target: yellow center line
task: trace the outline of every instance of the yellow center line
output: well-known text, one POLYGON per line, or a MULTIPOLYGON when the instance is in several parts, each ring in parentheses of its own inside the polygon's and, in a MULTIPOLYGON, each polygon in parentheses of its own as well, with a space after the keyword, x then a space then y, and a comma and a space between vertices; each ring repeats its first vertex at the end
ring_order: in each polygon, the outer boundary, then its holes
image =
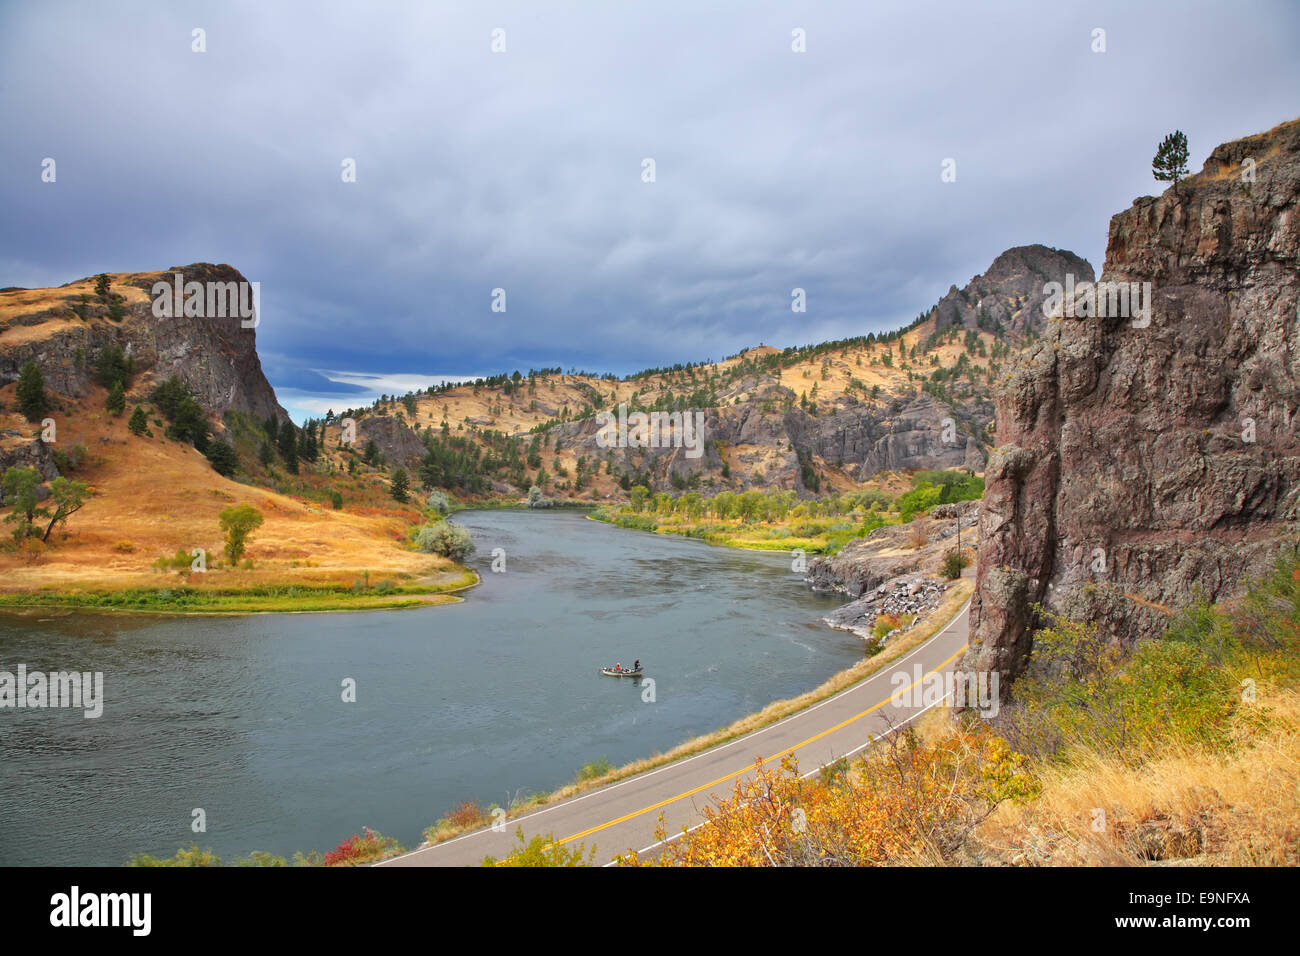
MULTIPOLYGON (((765 759, 763 763, 769 763, 808 745, 869 715, 888 704, 894 697, 906 692, 921 683, 926 677, 939 671, 965 652, 969 645, 965 644, 953 654, 906 688, 896 691, 883 701, 799 743, 780 751, 772 757, 765 759)), ((562 839, 551 845, 563 845, 661 808, 733 779, 750 769, 746 766, 724 776, 678 795, 664 800, 562 839)))

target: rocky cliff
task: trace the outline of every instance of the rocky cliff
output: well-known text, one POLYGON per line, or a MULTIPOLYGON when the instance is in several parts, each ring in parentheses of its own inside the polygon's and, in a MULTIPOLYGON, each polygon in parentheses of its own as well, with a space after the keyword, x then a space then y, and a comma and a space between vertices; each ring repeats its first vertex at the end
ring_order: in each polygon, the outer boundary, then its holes
MULTIPOLYGON (((16 381, 25 362, 35 361, 56 404, 62 399, 75 401, 92 391, 96 357, 115 344, 134 360, 135 382, 127 401, 142 401, 151 385, 176 375, 189 386, 198 402, 216 422, 229 410, 248 413, 262 420, 270 416, 287 419, 263 373, 257 352, 254 319, 241 319, 222 297, 223 317, 209 307, 209 283, 238 296, 245 277, 231 266, 198 263, 155 273, 111 274, 108 296, 96 292, 96 277, 88 277, 54 289, 0 289, 0 387, 16 381), (178 272, 184 284, 197 282, 204 291, 185 315, 184 296, 173 317, 155 316, 155 283, 163 282, 173 289, 178 272)), ((9 428, 0 443, 0 466, 33 464, 50 478, 55 474, 46 443, 33 440, 26 430, 9 428)), ((251 303, 251 293, 241 299, 251 303)))
POLYGON ((1300 368, 1300 120, 1214 150, 1201 173, 1154 197, 1143 197, 1111 220, 1101 289, 1075 289, 1035 345, 1019 358, 997 397, 997 446, 987 465, 968 667, 1014 677, 1024 669, 1030 649, 1031 605, 1038 602, 1077 619, 1096 621, 1111 639, 1128 642, 1160 633, 1168 611, 1190 603, 1199 589, 1212 600, 1232 595, 1245 576, 1258 572, 1300 529, 1300 439, 1297 434, 1300 368), (1118 297, 1124 282, 1140 304, 1149 292, 1149 315, 1118 297))

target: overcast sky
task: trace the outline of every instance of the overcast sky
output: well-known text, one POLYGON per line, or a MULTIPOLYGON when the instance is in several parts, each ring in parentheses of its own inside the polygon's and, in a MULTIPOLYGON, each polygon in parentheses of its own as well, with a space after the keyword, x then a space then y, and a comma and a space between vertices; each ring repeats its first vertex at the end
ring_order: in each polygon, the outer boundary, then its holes
POLYGON ((262 287, 258 346, 268 377, 296 418, 452 377, 549 366, 627 373, 644 367, 722 357, 759 342, 785 346, 896 328, 981 271, 1005 248, 1036 242, 1080 253, 1100 271, 1110 216, 1160 188, 1149 171, 1158 140, 1177 127, 1187 133, 1194 172, 1217 144, 1300 116, 1300 3, 784 3, 742 2, 436 3, 0 3, 0 285, 51 286, 100 272, 148 271, 198 261, 232 264, 262 287), (792 288, 806 289, 807 313, 791 312, 792 288), (56 182, 41 181, 45 157, 56 160, 56 182), (494 288, 505 289, 506 312, 491 311, 494 288), (942 163, 955 159, 956 181, 942 182, 942 163), (343 182, 343 160, 355 160, 356 182, 343 182), (644 159, 654 159, 655 182, 643 182, 644 159), (193 52, 195 27, 203 29, 206 52, 193 52), (793 51, 795 29, 803 30, 807 52, 793 51))

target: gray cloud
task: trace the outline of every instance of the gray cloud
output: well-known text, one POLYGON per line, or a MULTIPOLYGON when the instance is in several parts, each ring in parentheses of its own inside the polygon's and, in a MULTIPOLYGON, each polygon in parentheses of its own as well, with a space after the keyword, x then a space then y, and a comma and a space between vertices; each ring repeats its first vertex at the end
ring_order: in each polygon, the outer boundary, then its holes
POLYGON ((858 3, 434 4, 51 4, 0 11, 0 203, 7 212, 0 244, 0 285, 56 285, 92 272, 154 269, 195 261, 230 262, 261 283, 266 317, 258 333, 273 383, 298 389, 314 369, 466 375, 552 364, 618 371, 725 355, 755 343, 796 344, 896 327, 984 268, 1006 247, 1037 242, 1075 251, 1101 266, 1109 216, 1157 187, 1148 170, 1158 139, 1176 127, 1188 133, 1195 168, 1218 142, 1268 128, 1294 115, 1300 68, 1291 48, 1300 18, 1294 5, 1150 4, 907 4, 888 9, 858 3), (57 159, 58 183, 40 183, 40 160, 57 159), (790 290, 807 289, 808 313, 790 313, 790 290), (489 312, 492 288, 507 289, 508 313, 489 312), (507 53, 489 52, 492 28, 506 29, 507 53), (207 53, 191 53, 191 28, 207 30, 207 53), (790 52, 792 28, 806 29, 808 53, 790 52), (642 158, 656 159, 657 183, 640 182, 642 158), (344 157, 357 160, 358 182, 339 181, 344 157), (1107 53, 1089 50, 1094 27, 1107 30, 1107 53), (943 158, 957 160, 957 182, 939 181, 943 158))

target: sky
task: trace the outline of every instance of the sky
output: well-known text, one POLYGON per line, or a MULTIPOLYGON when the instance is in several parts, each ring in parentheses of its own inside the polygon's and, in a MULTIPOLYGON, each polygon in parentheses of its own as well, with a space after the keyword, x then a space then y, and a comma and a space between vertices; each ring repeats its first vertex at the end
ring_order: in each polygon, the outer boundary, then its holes
POLYGON ((262 288, 257 345, 267 377, 296 420, 451 379, 554 366, 623 374, 648 367, 721 358, 760 343, 784 347, 896 329, 981 272, 1006 248, 1035 242, 1081 254, 1101 271, 1110 216, 1164 187, 1150 176, 1157 143, 1176 128, 1187 134, 1193 173, 1216 145, 1300 116, 1300 3, 1072 3, 652 2, 522 3, 0 2, 0 286, 55 286, 100 272, 154 271, 196 262, 230 263, 262 288), (791 310, 793 289, 804 289, 806 312, 791 310), (55 159, 55 181, 43 181, 44 160, 55 159))

